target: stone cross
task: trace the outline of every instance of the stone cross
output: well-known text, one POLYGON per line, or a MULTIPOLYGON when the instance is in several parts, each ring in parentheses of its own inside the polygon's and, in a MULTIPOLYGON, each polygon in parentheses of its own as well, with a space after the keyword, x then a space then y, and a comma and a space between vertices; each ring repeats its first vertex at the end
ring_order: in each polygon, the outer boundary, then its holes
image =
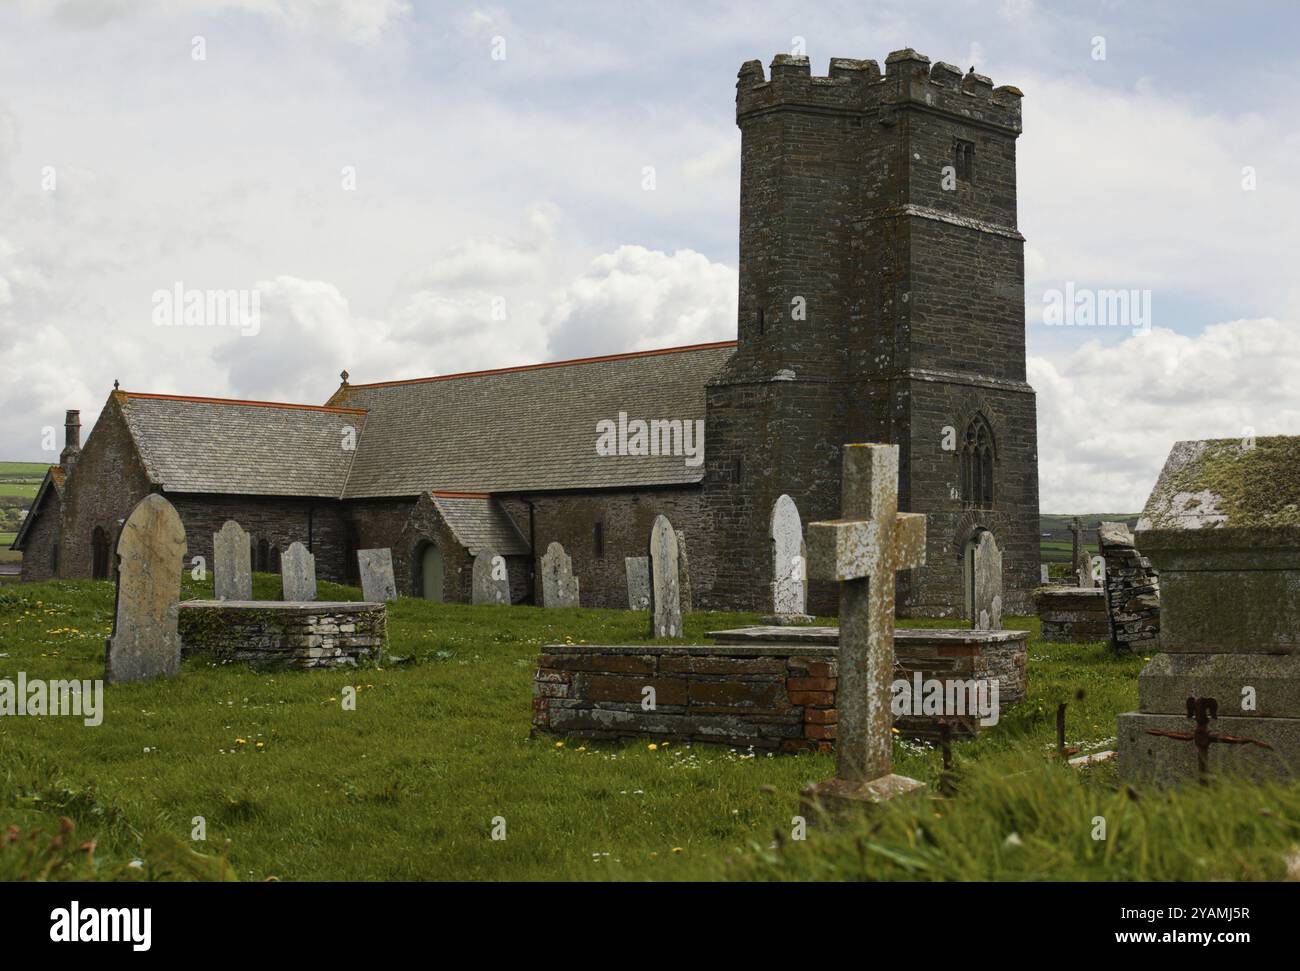
POLYGON ((677 537, 668 519, 662 515, 657 515, 653 523, 649 547, 651 608, 651 636, 655 638, 669 638, 682 636, 682 620, 677 537))
POLYGON ((136 505, 125 522, 115 551, 118 559, 116 606, 113 632, 106 645, 106 682, 111 683, 143 680, 161 675, 173 676, 179 673, 181 648, 177 625, 181 575, 187 547, 184 527, 174 507, 159 494, 149 494, 136 505))
POLYGON ((213 538, 213 548, 214 598, 218 600, 252 601, 252 579, 249 535, 235 520, 227 520, 213 538))
POLYGON ((389 602, 397 599, 397 594, 393 570, 391 550, 389 548, 357 550, 359 568, 364 602, 389 602))
POLYGON ((482 549, 475 555, 472 570, 472 582, 471 599, 473 604, 511 604, 511 598, 507 565, 504 557, 489 549, 482 549))
POLYGON ((898 452, 897 445, 849 444, 842 451, 842 519, 809 524, 808 544, 812 577, 840 583, 840 631, 836 704, 838 712, 836 778, 803 790, 806 806, 874 803, 924 787, 922 783, 892 774, 891 691, 894 674, 895 573, 924 564, 926 540, 925 515, 897 512, 898 452))
POLYGON ((973 578, 972 630, 1002 630, 1002 594, 1003 590, 1002 555, 991 532, 986 530, 981 533, 974 553, 973 578))
POLYGON ((542 559, 542 572, 543 588, 542 607, 578 607, 580 603, 580 587, 578 578, 573 575, 571 558, 559 542, 550 542, 542 559))
POLYGON ((771 611, 777 615, 804 615, 806 610, 806 574, 802 522, 796 505, 790 496, 783 494, 777 500, 773 507, 770 519, 769 536, 772 542, 773 564, 773 580, 770 586, 771 611))
POLYGON ((314 556, 301 542, 293 542, 281 558, 281 599, 286 602, 307 602, 316 600, 317 590, 314 556))
POLYGON ((638 557, 625 557, 625 564, 627 575, 629 609, 635 611, 648 610, 650 602, 650 575, 649 558, 645 556, 638 557))

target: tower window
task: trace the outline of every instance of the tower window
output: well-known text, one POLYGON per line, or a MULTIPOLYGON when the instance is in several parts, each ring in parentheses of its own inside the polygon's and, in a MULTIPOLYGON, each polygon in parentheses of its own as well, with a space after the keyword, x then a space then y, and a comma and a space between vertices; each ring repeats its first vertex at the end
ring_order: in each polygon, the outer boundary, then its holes
POLYGON ((968 506, 989 510, 993 505, 993 465, 995 457, 995 448, 991 429, 982 415, 977 415, 967 426, 960 455, 961 494, 963 503, 968 506))
POLYGON ((595 558, 603 558, 605 554, 604 545, 603 522, 598 521, 594 523, 593 532, 593 545, 595 558))
POLYGON ((974 155, 975 147, 973 142, 962 140, 954 140, 954 167, 960 180, 973 183, 974 173, 974 155))

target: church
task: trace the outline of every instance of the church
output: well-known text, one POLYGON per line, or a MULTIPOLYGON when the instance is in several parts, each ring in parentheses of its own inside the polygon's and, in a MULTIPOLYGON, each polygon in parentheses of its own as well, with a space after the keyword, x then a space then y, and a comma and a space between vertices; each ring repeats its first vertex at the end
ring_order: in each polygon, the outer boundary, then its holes
MULTIPOLYGON (((774 571, 770 525, 775 501, 788 494, 805 522, 839 517, 840 446, 849 442, 886 442, 900 446, 899 509, 927 514, 926 565, 898 577, 900 614, 958 618, 969 615, 974 551, 982 534, 991 533, 1003 554, 1005 611, 1026 613, 1039 576, 1036 399, 1025 378, 1024 240, 1017 228, 1015 146, 1021 127, 1021 91, 906 49, 884 61, 831 59, 828 77, 812 76, 808 58, 778 54, 766 75, 758 60, 740 67, 735 114, 741 133, 738 322, 733 341, 406 380, 351 384, 348 373, 324 404, 286 404, 113 389, 83 448, 77 411, 70 411, 60 465, 51 467, 13 546, 23 552, 23 578, 112 576, 116 535, 131 507, 150 491, 164 494, 183 517, 191 556, 211 558, 212 536, 226 519, 236 519, 252 536, 255 569, 275 571, 281 551, 297 540, 313 551, 321 578, 355 582, 357 549, 390 547, 400 593, 442 601, 469 601, 472 556, 486 548, 507 557, 514 603, 539 601, 540 555, 555 541, 571 555, 584 606, 627 608, 626 557, 645 555, 654 516, 665 514, 684 539, 694 608, 764 610, 774 571)), ((811 584, 809 609, 824 614, 836 609, 833 585, 811 584)))

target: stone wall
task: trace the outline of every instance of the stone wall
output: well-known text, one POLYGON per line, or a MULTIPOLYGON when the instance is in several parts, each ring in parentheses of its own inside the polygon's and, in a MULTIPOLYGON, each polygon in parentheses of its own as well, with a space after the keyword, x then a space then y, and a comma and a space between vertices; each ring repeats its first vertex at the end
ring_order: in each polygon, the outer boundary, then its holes
POLYGON ((340 667, 380 658, 387 641, 385 604, 355 602, 286 603, 259 601, 186 601, 179 604, 178 621, 183 656, 202 654, 224 661, 248 662, 295 668, 340 667))
POLYGON ((1061 587, 1040 587, 1033 595, 1040 621, 1040 640, 1044 642, 1075 642, 1109 641, 1110 623, 1104 592, 1101 588, 1061 587))
POLYGON ((61 510, 57 493, 51 485, 43 498, 40 509, 34 507, 28 512, 28 517, 35 517, 25 539, 20 571, 20 580, 26 582, 46 580, 56 577, 61 510))
POLYGON ((1149 559, 1136 550, 1133 535, 1126 524, 1102 522, 1098 531, 1099 547, 1105 563, 1105 590, 1112 646, 1121 651, 1138 652, 1144 649, 1143 642, 1157 640, 1160 629, 1160 601, 1159 578, 1149 559))

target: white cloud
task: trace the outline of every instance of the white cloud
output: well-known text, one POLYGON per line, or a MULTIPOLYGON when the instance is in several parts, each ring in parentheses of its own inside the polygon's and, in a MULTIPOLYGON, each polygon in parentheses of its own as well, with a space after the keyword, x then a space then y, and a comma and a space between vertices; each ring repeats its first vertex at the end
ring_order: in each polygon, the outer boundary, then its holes
POLYGON ((1029 358, 1029 379, 1038 394, 1040 505, 1045 512, 1095 511, 1134 512, 1142 508, 1173 442, 1184 439, 1239 438, 1249 435, 1300 434, 1300 401, 1295 394, 1295 374, 1300 373, 1300 327, 1296 322, 1268 318, 1217 323, 1196 335, 1183 335, 1161 327, 1109 347, 1091 341, 1062 359, 1029 358))

